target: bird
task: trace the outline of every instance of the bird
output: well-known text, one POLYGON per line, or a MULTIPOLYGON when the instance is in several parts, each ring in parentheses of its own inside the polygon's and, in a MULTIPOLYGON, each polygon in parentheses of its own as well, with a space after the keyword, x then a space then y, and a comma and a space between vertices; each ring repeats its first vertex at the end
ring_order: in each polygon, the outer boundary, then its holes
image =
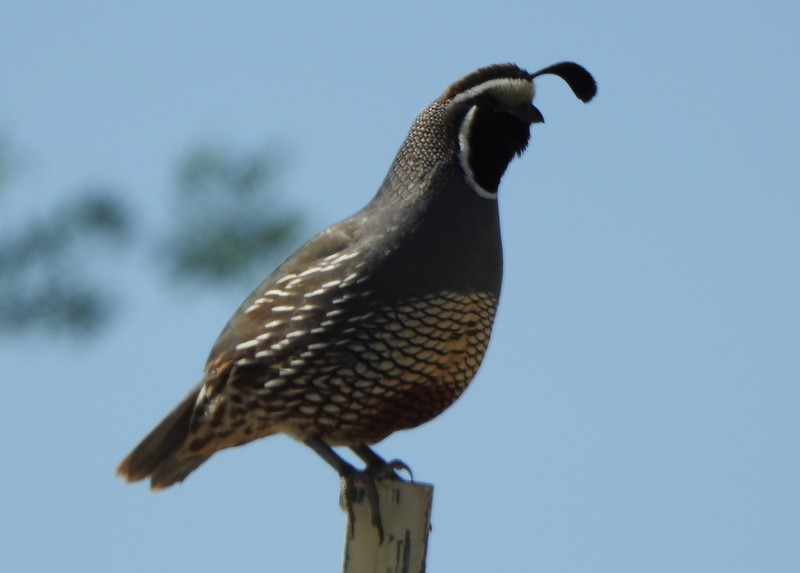
MULTIPOLYGON (((154 491, 180 482, 218 451, 282 432, 307 445, 335 469, 344 480, 408 468, 402 461, 387 462, 370 447, 395 432, 419 426, 440 414, 459 397, 476 374, 487 349, 501 290, 503 261, 497 197, 500 181, 511 161, 528 147, 531 126, 545 120, 533 103, 535 78, 548 73, 562 78, 581 102, 589 102, 597 92, 596 81, 584 67, 572 62, 561 62, 531 73, 511 63, 484 66, 454 82, 416 117, 375 196, 360 210, 319 233, 286 259, 248 296, 227 323, 210 351, 200 382, 120 463, 116 473, 129 482, 148 479, 154 491), (360 471, 335 452, 334 447, 347 447, 366 463, 360 471)), ((380 528, 380 516, 373 499, 372 521, 380 528)))

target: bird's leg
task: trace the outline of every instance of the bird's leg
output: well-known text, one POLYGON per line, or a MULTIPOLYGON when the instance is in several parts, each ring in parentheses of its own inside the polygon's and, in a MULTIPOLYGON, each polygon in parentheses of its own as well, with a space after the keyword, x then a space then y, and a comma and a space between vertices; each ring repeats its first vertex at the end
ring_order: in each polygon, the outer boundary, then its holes
MULTIPOLYGON (((354 534, 354 525, 355 519, 353 505, 355 498, 355 481, 359 480, 364 486, 371 513, 371 521, 378 531, 379 543, 383 542, 384 532, 379 504, 379 499, 375 482, 375 471, 369 468, 359 472, 350 464, 342 458, 316 434, 303 441, 338 472, 341 479, 341 495, 349 523, 348 534, 351 539, 354 534)), ((366 460, 359 451, 353 450, 368 463, 377 460, 382 462, 378 469, 386 468, 387 464, 376 454, 364 446, 371 456, 370 461, 366 460)))
POLYGON ((413 474, 409 466, 402 461, 397 459, 387 462, 373 450, 364 443, 349 447, 355 454, 367 464, 367 469, 376 473, 381 472, 385 472, 384 476, 396 479, 402 479, 394 473, 401 470, 408 473, 411 481, 413 482, 413 474))
POLYGON ((354 467, 341 457, 326 443, 316 434, 304 440, 304 443, 312 449, 330 465, 336 470, 339 475, 343 477, 357 473, 357 471, 354 467))

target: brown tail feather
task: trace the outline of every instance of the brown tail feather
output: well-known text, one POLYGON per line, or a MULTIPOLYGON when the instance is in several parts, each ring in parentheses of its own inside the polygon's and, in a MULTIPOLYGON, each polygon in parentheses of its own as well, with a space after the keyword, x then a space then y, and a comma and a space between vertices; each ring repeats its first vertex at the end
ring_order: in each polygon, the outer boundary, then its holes
POLYGON ((207 459, 210 455, 202 455, 184 459, 178 458, 175 454, 188 436, 192 412, 200 389, 199 384, 155 429, 151 431, 131 453, 120 464, 115 473, 130 482, 151 478, 151 488, 155 490, 164 488, 181 481, 207 459))

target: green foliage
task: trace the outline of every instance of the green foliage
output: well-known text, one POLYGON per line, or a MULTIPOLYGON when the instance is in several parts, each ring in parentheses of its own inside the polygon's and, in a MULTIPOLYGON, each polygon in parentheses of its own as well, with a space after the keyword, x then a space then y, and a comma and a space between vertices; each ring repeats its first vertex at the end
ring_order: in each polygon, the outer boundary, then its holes
MULTIPOLYGON (((134 225, 133 210, 110 188, 95 188, 52 207, 44 216, 24 222, 15 229, 0 229, 0 332, 12 333, 37 328, 80 334, 94 333, 113 316, 114 300, 120 297, 106 284, 113 267, 127 269, 132 261, 128 247, 133 242, 154 242, 152 250, 163 264, 154 267, 169 270, 169 275, 198 286, 206 287, 253 279, 254 275, 267 273, 269 261, 295 237, 300 218, 297 213, 278 208, 273 187, 277 169, 266 152, 234 154, 218 149, 203 147, 189 154, 178 166, 173 211, 167 236, 152 239, 141 224, 134 225)), ((7 147, 0 139, 0 196, 11 169, 7 147)))
POLYGON ((34 326, 88 333, 104 322, 110 308, 110 295, 82 272, 85 261, 93 260, 109 249, 117 250, 124 245, 131 232, 130 214, 121 200, 106 189, 94 189, 53 208, 46 216, 29 222, 19 231, 9 233, 0 239, 0 328, 10 331, 20 331, 34 326))
POLYGON ((298 214, 278 207, 273 187, 277 174, 274 163, 267 153, 257 152, 234 155, 218 149, 202 147, 187 155, 179 167, 174 214, 171 220, 173 227, 164 250, 173 276, 207 285, 226 284, 233 281, 252 280, 255 275, 262 275, 276 254, 295 238, 300 219, 298 214))

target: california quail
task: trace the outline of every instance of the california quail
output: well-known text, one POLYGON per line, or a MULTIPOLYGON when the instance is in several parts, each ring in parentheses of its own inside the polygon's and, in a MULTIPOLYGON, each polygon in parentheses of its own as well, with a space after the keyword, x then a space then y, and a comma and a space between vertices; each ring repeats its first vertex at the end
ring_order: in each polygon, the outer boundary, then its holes
POLYGON ((527 147, 530 125, 544 120, 532 102, 535 76, 552 73, 564 79, 578 98, 587 103, 597 92, 593 78, 583 67, 566 61, 531 74, 510 63, 481 68, 453 84, 417 117, 375 197, 362 210, 321 232, 292 255, 256 288, 226 325, 210 353, 201 383, 121 462, 117 473, 129 481, 149 478, 155 490, 181 481, 216 451, 282 432, 308 444, 344 475, 355 471, 330 448, 346 445, 373 467, 385 463, 367 447, 398 430, 415 427, 437 416, 461 394, 478 369, 488 343, 501 287, 502 257, 496 196, 500 180, 511 159, 527 147))

